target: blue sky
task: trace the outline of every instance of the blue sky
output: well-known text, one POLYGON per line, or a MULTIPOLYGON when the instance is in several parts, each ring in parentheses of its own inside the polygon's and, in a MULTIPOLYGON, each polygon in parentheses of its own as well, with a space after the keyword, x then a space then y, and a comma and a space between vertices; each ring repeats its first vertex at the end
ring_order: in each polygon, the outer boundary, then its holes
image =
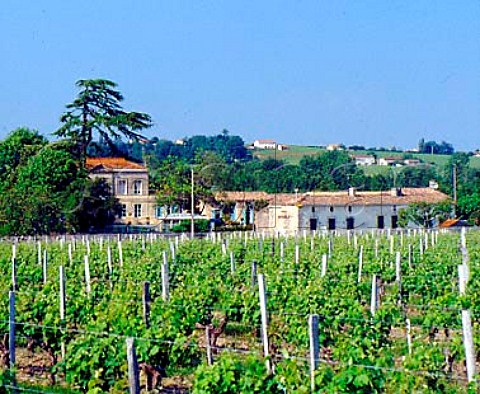
POLYGON ((146 112, 152 115, 156 125, 145 134, 171 139, 194 134, 213 134, 225 128, 249 141, 259 138, 275 138, 278 142, 315 145, 337 142, 370 146, 415 146, 420 137, 451 142, 459 149, 472 150, 480 147, 480 1, 380 1, 195 1, 126 0, 40 1, 2 0, 0 17, 0 138, 16 127, 29 126, 47 135, 59 126, 59 116, 76 94, 75 81, 81 78, 107 78, 115 81, 124 95, 126 109, 146 112))

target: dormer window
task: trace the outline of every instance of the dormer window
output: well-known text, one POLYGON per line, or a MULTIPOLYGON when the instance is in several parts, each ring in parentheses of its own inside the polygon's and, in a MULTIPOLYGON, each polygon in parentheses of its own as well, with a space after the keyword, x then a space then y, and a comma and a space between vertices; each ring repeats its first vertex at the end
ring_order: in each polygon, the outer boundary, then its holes
POLYGON ((142 193, 142 181, 140 180, 135 180, 133 184, 133 194, 137 195, 141 195, 142 193))

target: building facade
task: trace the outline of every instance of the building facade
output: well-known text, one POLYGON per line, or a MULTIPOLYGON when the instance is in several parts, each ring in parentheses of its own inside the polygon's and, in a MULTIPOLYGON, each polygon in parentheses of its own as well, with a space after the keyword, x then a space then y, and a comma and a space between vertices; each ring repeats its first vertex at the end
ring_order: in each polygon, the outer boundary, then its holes
POLYGON ((257 149, 266 149, 273 150, 277 149, 277 142, 273 140, 265 139, 261 139, 259 140, 255 140, 253 144, 253 147, 257 149))
POLYGON ((398 229, 399 212, 415 202, 438 203, 448 200, 448 196, 433 188, 407 188, 403 189, 395 188, 388 191, 371 192, 367 191, 357 191, 352 188, 347 191, 333 192, 314 192, 298 194, 271 194, 255 192, 225 192, 218 196, 216 200, 235 202, 235 209, 241 211, 242 207, 250 206, 250 215, 257 230, 267 230, 290 233, 300 230, 345 230, 368 229, 398 229))
MULTIPOLYGON (((136 226, 147 226, 156 231, 167 231, 181 222, 192 220, 192 216, 190 212, 183 212, 175 206, 171 206, 167 207, 158 205, 156 195, 150 191, 148 168, 142 164, 137 163, 121 158, 88 158, 86 164, 91 179, 96 179, 100 178, 107 182, 114 197, 117 198, 121 206, 121 214, 115 219, 115 224, 119 225, 136 226)), ((206 216, 195 214, 193 220, 206 220, 206 216)))
POLYGON ((147 168, 144 165, 127 160, 123 158, 88 158, 86 164, 91 179, 102 179, 107 182, 114 197, 116 197, 121 205, 122 209, 121 215, 116 220, 116 224, 133 225, 158 225, 160 221, 157 215, 157 210, 156 196, 149 191, 149 177, 147 168))
POLYGON ((352 157, 354 160, 356 165, 365 166, 374 165, 376 162, 375 157, 372 155, 353 155, 352 157))

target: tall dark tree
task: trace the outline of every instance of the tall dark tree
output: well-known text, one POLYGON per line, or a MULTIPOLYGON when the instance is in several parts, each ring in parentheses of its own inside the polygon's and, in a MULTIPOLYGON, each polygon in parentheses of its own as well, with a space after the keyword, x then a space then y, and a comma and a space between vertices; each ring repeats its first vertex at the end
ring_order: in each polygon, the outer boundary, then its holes
POLYGON ((69 139, 74 142, 79 158, 85 160, 88 147, 96 135, 101 138, 114 149, 114 140, 123 136, 129 139, 138 139, 142 130, 151 127, 152 123, 151 117, 147 114, 138 112, 127 112, 122 107, 123 96, 117 89, 117 84, 109 80, 103 79, 78 80, 76 84, 80 91, 76 99, 66 106, 67 110, 60 119, 63 124, 54 134, 60 137, 69 139))

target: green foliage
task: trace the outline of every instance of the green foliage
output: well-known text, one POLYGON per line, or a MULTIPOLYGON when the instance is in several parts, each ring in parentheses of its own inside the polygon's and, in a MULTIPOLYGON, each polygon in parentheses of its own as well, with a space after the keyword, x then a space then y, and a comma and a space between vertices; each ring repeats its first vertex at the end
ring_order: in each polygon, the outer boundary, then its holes
POLYGON ((72 229, 71 224, 81 191, 85 176, 79 168, 75 160, 70 153, 52 146, 46 146, 36 154, 28 158, 25 164, 16 168, 15 175, 16 181, 6 185, 5 191, 0 197, 0 233, 9 234, 46 234, 52 232, 61 232, 72 229))
POLYGON ((6 182, 14 182, 16 171, 18 167, 25 164, 32 155, 34 155, 47 144, 47 140, 36 131, 30 130, 26 128, 19 128, 10 133, 4 141, 0 142, 0 187, 2 184, 6 187, 6 182))
POLYGON ((428 187, 430 180, 434 180, 438 178, 438 176, 433 166, 408 166, 401 169, 397 175, 396 184, 397 187, 428 187))
POLYGON ((193 391, 194 394, 225 394, 248 393, 282 393, 284 392, 273 376, 268 374, 265 366, 265 362, 255 357, 249 356, 245 360, 233 355, 223 355, 218 358, 213 366, 202 365, 196 370, 193 391))
POLYGON ((449 155, 454 153, 454 149, 451 144, 444 141, 440 143, 433 141, 425 141, 423 137, 419 142, 418 149, 419 153, 434 154, 444 154, 449 155))
MULTIPOLYGON (((201 233, 208 232, 210 229, 210 225, 209 220, 203 219, 199 220, 195 220, 194 223, 195 228, 195 232, 199 232, 201 233)), ((177 233, 190 232, 191 222, 187 220, 183 220, 185 221, 182 221, 178 224, 172 227, 171 231, 175 233, 177 233)))
POLYGON ((363 184, 364 180, 362 171, 357 168, 352 160, 346 152, 342 151, 329 151, 314 157, 305 157, 301 160, 299 165, 302 176, 301 180, 300 189, 305 191, 316 190, 332 190, 345 189, 363 184))
MULTIPOLYGON (((42 242, 40 246, 48 251, 47 283, 43 284, 42 264, 37 264, 37 245, 19 242, 17 250, 17 334, 19 347, 24 347, 28 341, 50 346, 53 355, 60 356, 61 342, 65 343, 67 360, 60 359, 46 370, 66 382, 66 388, 88 392, 124 392, 128 386, 124 337, 134 337, 139 361, 154 367, 176 382, 191 382, 193 392, 281 392, 310 393, 308 356, 309 344, 307 316, 313 312, 319 315, 320 364, 315 377, 317 393, 387 393, 434 392, 457 393, 466 392, 466 383, 454 377, 463 377, 464 359, 460 310, 465 307, 471 311, 475 332, 478 328, 480 308, 480 287, 478 277, 479 235, 473 231, 467 234, 470 256, 470 277, 467 297, 459 297, 456 283, 459 236, 455 233, 438 233, 438 242, 419 253, 418 245, 429 233, 403 234, 403 242, 394 234, 394 254, 390 250, 390 239, 383 234, 369 234, 357 234, 357 248, 343 236, 332 237, 333 249, 325 277, 320 276, 321 255, 328 253, 328 239, 317 235, 295 238, 228 238, 228 250, 234 253, 236 271, 232 274, 229 254, 222 253, 222 242, 200 239, 179 243, 174 261, 170 261, 170 300, 166 303, 161 296, 161 256, 170 246, 170 240, 158 239, 152 243, 132 239, 123 241, 123 266, 119 266, 117 242, 109 243, 112 253, 112 272, 107 263, 106 241, 102 244, 90 237, 91 294, 85 291, 83 259, 88 247, 77 239, 71 262, 66 253, 66 245, 54 241, 42 242), (267 375, 262 354, 257 286, 251 284, 251 260, 255 260, 267 280, 270 351, 275 374, 267 375), (229 320, 216 345, 215 362, 211 367, 201 364, 205 357, 205 331, 197 325, 211 324, 216 328, 224 315, 229 320), (58 265, 65 266, 67 297, 66 320, 60 320, 58 301, 58 265), (382 280, 380 303, 374 318, 370 313, 371 278, 374 273, 382 280), (151 299, 150 327, 143 322, 141 297, 143 281, 150 281, 151 299), (397 250, 401 256, 402 287, 395 284, 395 267, 391 262, 397 250), (412 321, 412 354, 406 349, 405 316, 412 321), (360 283, 358 279, 358 246, 363 246, 365 264, 360 283), (447 353, 453 361, 452 380, 448 372, 447 353), (284 242, 284 259, 280 262, 278 242, 284 242), (300 249, 299 260, 295 261, 296 245, 300 249)), ((0 299, 0 312, 5 318, 0 321, 2 332, 8 331, 8 292, 11 274, 11 243, 0 242, 1 292, 6 296, 0 299)))
POLYGON ((448 200, 444 202, 435 204, 423 202, 411 204, 406 208, 401 210, 399 213, 399 225, 402 227, 407 227, 411 223, 424 228, 430 228, 439 223, 440 223, 448 218, 451 212, 451 204, 448 200))
POLYGON ((152 123, 150 116, 144 113, 136 112, 126 112, 121 105, 123 98, 122 94, 117 90, 117 83, 104 79, 77 80, 76 85, 81 89, 76 99, 66 106, 67 110, 59 120, 64 124, 53 134, 71 140, 76 146, 79 157, 85 158, 89 144, 93 141, 94 135, 98 134, 110 147, 115 148, 114 140, 123 137, 135 139, 140 137, 140 132, 144 129, 151 127, 152 123))
POLYGON ((117 206, 105 184, 93 183, 87 180, 87 175, 72 152, 69 143, 58 142, 47 144, 47 140, 29 129, 18 129, 0 143, 0 164, 5 172, 0 172, 0 183, 2 190, 0 197, 0 235, 50 234, 85 230, 91 227, 102 227, 112 222, 117 206))
POLYGON ((93 181, 87 179, 85 188, 80 205, 76 214, 77 221, 75 226, 78 231, 82 232, 86 232, 90 230, 101 230, 110 225, 114 222, 116 216, 120 215, 121 211, 121 206, 117 199, 113 197, 109 186, 103 179, 97 179, 93 181))

